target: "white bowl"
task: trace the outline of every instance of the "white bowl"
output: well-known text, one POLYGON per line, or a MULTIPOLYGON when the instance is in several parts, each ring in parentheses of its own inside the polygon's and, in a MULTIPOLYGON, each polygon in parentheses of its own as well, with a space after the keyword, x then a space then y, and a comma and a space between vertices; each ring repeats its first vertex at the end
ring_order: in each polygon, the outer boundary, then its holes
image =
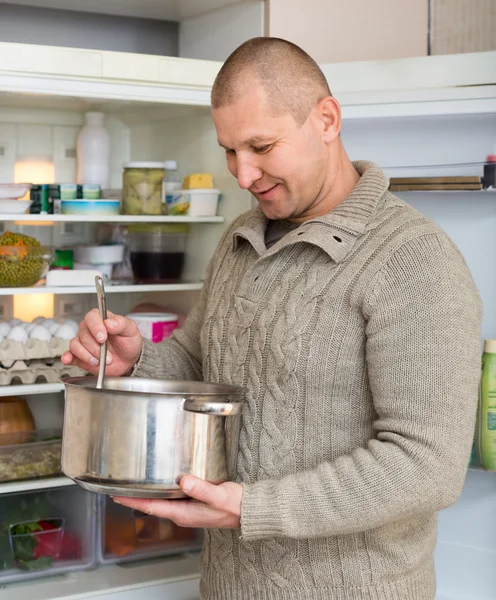
POLYGON ((21 198, 32 188, 32 184, 28 183, 22 183, 16 184, 13 183, 9 184, 0 184, 0 199, 14 199, 21 198))
POLYGON ((0 199, 0 214, 20 214, 24 213, 28 210, 32 203, 32 201, 26 200, 26 201, 14 199, 0 199))
POLYGON ((119 263, 123 261, 124 249, 124 245, 114 244, 116 245, 103 245, 79 246, 75 246, 73 250, 74 260, 81 263, 89 263, 94 265, 119 263))

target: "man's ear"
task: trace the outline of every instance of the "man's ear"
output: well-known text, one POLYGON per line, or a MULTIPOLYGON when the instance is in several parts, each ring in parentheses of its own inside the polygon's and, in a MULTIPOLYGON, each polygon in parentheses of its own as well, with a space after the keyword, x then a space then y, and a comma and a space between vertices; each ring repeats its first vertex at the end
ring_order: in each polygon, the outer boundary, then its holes
POLYGON ((337 100, 331 96, 327 96, 320 101, 317 106, 318 116, 322 125, 322 131, 325 142, 331 142, 339 136, 341 128, 342 117, 341 116, 341 109, 337 100))

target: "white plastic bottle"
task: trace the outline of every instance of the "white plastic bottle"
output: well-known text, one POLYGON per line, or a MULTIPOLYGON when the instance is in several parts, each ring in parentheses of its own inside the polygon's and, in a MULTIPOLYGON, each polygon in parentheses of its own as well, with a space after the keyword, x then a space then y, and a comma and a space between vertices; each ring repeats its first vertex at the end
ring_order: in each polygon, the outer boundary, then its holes
POLYGON ((82 184, 89 184, 100 185, 102 189, 110 187, 110 137, 104 126, 104 114, 100 112, 88 112, 86 115, 86 124, 80 131, 77 137, 77 183, 82 184))
POLYGON ((165 214, 168 214, 168 208, 173 202, 174 195, 177 191, 182 189, 182 180, 179 174, 177 162, 174 160, 168 160, 164 162, 165 174, 163 189, 163 202, 166 207, 165 214))

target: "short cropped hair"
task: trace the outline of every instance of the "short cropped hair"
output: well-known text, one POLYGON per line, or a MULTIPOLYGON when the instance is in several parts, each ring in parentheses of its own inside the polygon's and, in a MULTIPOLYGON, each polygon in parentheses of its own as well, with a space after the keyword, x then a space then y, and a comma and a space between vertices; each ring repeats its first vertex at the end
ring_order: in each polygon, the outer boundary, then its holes
POLYGON ((212 89, 211 98, 212 108, 218 108, 235 103, 242 95, 249 92, 250 77, 255 77, 260 81, 267 95, 269 103, 275 114, 288 113, 292 115, 299 126, 303 125, 313 109, 321 99, 331 94, 326 78, 317 63, 302 49, 293 43, 279 38, 257 37, 247 41, 240 46, 228 57, 217 76, 212 89))

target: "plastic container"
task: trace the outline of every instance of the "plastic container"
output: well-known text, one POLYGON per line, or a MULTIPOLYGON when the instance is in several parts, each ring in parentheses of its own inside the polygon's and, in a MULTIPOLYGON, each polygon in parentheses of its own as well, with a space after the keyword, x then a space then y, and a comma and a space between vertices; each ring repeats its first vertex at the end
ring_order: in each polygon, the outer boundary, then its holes
POLYGON ((104 114, 100 112, 88 112, 86 115, 86 124, 80 131, 77 137, 77 183, 82 184, 92 184, 101 186, 103 188, 109 188, 110 172, 110 137, 104 126, 104 114))
POLYGON ((137 323, 139 331, 143 337, 155 343, 159 343, 170 336, 174 330, 178 327, 178 317, 176 314, 168 313, 131 313, 126 316, 137 323))
POLYGON ((29 432, 29 441, 22 443, 9 443, 10 434, 0 435, 0 482, 19 480, 61 475, 61 450, 62 436, 60 430, 38 430, 29 432))
POLYGON ((9 184, 0 184, 0 199, 18 199, 23 198, 26 194, 33 186, 29 183, 13 183, 9 184))
POLYGON ((118 215, 120 211, 120 200, 100 199, 102 200, 88 200, 78 199, 76 200, 61 200, 61 210, 62 214, 73 215, 98 215, 103 216, 118 215))
POLYGON ((21 214, 26 213, 32 204, 32 201, 21 200, 13 199, 12 200, 6 199, 0 199, 0 214, 21 214))
POLYGON ((485 340, 482 358, 482 371, 479 398, 476 435, 477 441, 478 453, 482 468, 493 471, 496 470, 496 340, 485 340))
POLYGON ((200 550, 202 545, 203 537, 202 529, 182 528, 167 519, 162 519, 142 513, 115 503, 106 496, 102 496, 100 506, 98 524, 98 545, 97 554, 99 562, 104 564, 117 563, 200 550))
POLYGON ((168 201, 167 210, 169 215, 197 217, 204 217, 215 216, 217 213, 218 202, 220 193, 218 189, 191 189, 187 190, 180 190, 176 193, 168 196, 168 201))
POLYGON ((124 245, 120 244, 111 244, 107 245, 95 245, 75 246, 73 250, 75 261, 84 263, 99 264, 110 264, 122 262, 124 253, 124 245))
POLYGON ((101 197, 101 189, 100 185, 92 184, 82 184, 82 199, 87 200, 99 200, 101 197))
POLYGON ((130 162, 124 164, 122 199, 122 209, 124 214, 133 215, 158 215, 166 213, 166 209, 163 200, 165 169, 164 163, 156 162, 130 162))
POLYGON ((135 280, 142 283, 169 283, 179 281, 183 272, 188 227, 187 224, 145 224, 141 225, 132 225, 128 227, 129 235, 130 259, 135 280))
POLYGON ((78 184, 60 184, 60 200, 76 200, 78 191, 78 184))
POLYGON ((74 485, 40 492, 28 492, 0 495, 0 584, 86 569, 96 565, 96 524, 97 496, 74 485))
POLYGON ((102 276, 105 280, 109 280, 112 278, 113 266, 115 266, 111 263, 106 264, 102 263, 97 264, 87 263, 74 262, 74 271, 82 271, 95 270, 100 272, 102 276))
POLYGON ((43 246, 0 246, 0 287, 27 287, 32 286, 44 278, 47 273, 52 260, 52 252, 51 248, 43 246))

